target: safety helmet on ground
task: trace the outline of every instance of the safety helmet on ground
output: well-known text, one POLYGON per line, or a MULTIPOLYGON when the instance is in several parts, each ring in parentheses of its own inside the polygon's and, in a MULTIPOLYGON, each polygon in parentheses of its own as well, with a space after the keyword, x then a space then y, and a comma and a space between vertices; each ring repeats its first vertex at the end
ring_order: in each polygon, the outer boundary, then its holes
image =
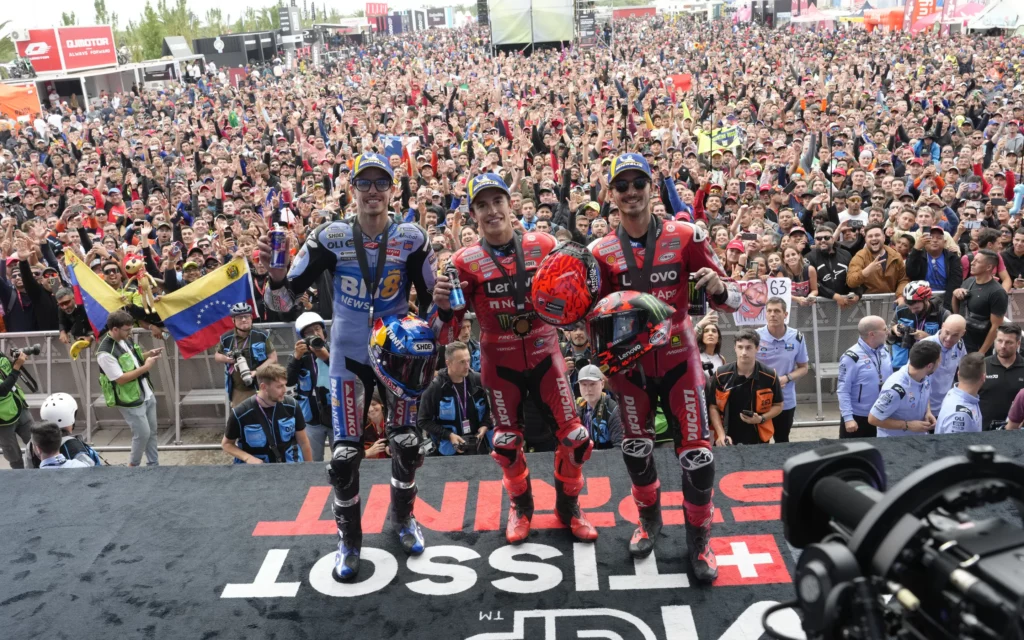
POLYGON ((318 324, 326 330, 326 326, 324 321, 320 315, 314 312, 303 312, 295 321, 295 330, 299 339, 303 338, 303 333, 305 329, 314 324, 318 324))
POLYGON ((533 277, 531 293, 532 304, 539 319, 556 326, 566 327, 582 321, 597 302, 601 285, 599 264, 587 248, 574 242, 565 242, 555 247, 543 260, 533 277))
POLYGON ((929 301, 932 297, 932 290, 930 284, 926 281, 919 280, 908 283, 903 289, 902 293, 904 300, 908 303, 915 301, 929 301))
POLYGON ((74 397, 67 393, 60 392, 53 394, 46 398, 40 410, 40 416, 42 421, 52 422, 62 429, 71 427, 75 424, 76 416, 78 409, 78 404, 74 397))
POLYGON ((594 353, 594 360, 604 374, 613 375, 627 368, 653 349, 669 344, 671 336, 671 318, 676 310, 650 294, 633 291, 619 291, 611 294, 600 300, 587 317, 587 331, 594 353))
POLYGON ((231 317, 237 316, 252 315, 252 307, 246 302, 240 302, 233 305, 230 310, 231 317))
POLYGON ((376 319, 370 334, 368 347, 371 367, 378 378, 388 390, 400 397, 408 398, 419 397, 432 381, 437 361, 438 349, 435 342, 434 332, 425 321, 413 315, 404 316, 393 315, 376 319))

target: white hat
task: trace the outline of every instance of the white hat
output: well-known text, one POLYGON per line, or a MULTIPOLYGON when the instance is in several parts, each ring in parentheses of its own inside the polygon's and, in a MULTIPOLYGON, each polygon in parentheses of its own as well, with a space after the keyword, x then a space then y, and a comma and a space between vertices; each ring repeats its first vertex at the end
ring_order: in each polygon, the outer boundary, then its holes
POLYGON ((596 365, 590 364, 580 369, 578 376, 579 381, 589 380, 592 381, 604 381, 604 376, 600 370, 596 365))

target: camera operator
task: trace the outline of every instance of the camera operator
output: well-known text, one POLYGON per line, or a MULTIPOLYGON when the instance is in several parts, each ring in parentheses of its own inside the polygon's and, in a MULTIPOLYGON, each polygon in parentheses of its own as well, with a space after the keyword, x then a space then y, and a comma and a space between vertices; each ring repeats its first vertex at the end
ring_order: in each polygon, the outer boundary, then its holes
POLYGON ((596 449, 608 449, 620 447, 623 438, 620 412, 618 405, 605 390, 606 378, 597 366, 590 364, 579 369, 580 395, 576 401, 581 421, 588 431, 596 449))
POLYGON ((266 362, 277 362, 277 354, 268 332, 253 328, 253 308, 245 302, 232 305, 231 313, 235 329, 224 334, 220 340, 219 350, 214 357, 217 362, 225 364, 226 390, 231 407, 235 407, 244 400, 255 395, 258 389, 258 384, 252 372, 266 362))
POLYGON ((332 432, 331 413, 329 398, 330 385, 329 366, 330 355, 326 340, 325 324, 319 313, 305 312, 296 319, 295 330, 299 339, 295 344, 293 358, 287 367, 287 386, 295 388, 295 398, 306 423, 306 433, 310 443, 312 461, 322 462, 326 440, 332 432))
POLYGON ((934 298, 930 284, 926 281, 921 280, 908 283, 901 293, 906 303, 895 310, 895 320, 887 339, 892 351, 892 365, 895 370, 906 365, 910 348, 918 341, 938 333, 943 323, 950 314, 938 298, 934 298))
POLYGON ((16 435, 20 437, 27 447, 31 440, 31 430, 33 423, 23 392, 17 385, 21 375, 21 369, 29 357, 25 350, 10 354, 14 357, 13 363, 7 354, 0 353, 0 373, 3 377, 0 381, 0 447, 2 447, 4 456, 12 469, 24 469, 24 464, 16 435))
POLYGON ((941 347, 938 343, 921 341, 911 346, 908 364, 896 371, 886 380, 878 397, 868 414, 868 422, 878 428, 878 437, 893 437, 928 433, 934 428, 935 420, 930 408, 930 382, 928 378, 938 367, 941 356, 941 347))
POLYGON ((287 373, 284 367, 268 361, 253 373, 259 384, 258 392, 231 409, 221 444, 223 450, 234 457, 235 464, 299 463, 309 459, 311 452, 301 411, 294 399, 286 396, 287 373))
POLYGON ((487 432, 492 425, 486 393, 481 383, 480 375, 470 369, 471 357, 467 345, 459 340, 445 346, 446 369, 440 371, 422 396, 418 409, 417 418, 418 427, 429 434, 434 441, 440 454, 448 455, 486 453, 488 449, 487 432))
POLYGON ((985 360, 982 354, 976 352, 964 356, 959 364, 957 385, 947 393, 941 403, 935 428, 935 434, 974 432, 982 432, 982 416, 980 406, 979 392, 985 381, 985 360))
POLYGON ((164 350, 159 348, 143 352, 132 336, 134 320, 128 311, 120 310, 109 314, 107 321, 107 331, 97 347, 97 363, 100 368, 100 384, 108 407, 117 407, 132 433, 132 439, 129 467, 139 466, 144 449, 148 465, 158 465, 157 414, 156 398, 149 379, 149 373, 164 350))
POLYGON ((887 331, 885 320, 878 316, 867 316, 858 322, 859 341, 840 357, 836 393, 838 397, 843 424, 840 428, 839 439, 873 437, 877 436, 876 427, 868 422, 868 413, 881 392, 882 385, 893 372, 890 354, 884 347, 887 331))

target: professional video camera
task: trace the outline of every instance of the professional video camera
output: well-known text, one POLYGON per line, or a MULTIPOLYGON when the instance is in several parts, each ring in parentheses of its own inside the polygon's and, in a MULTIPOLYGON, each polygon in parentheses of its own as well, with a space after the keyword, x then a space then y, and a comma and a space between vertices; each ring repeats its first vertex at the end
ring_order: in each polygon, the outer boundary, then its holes
POLYGON ((1024 529, 999 517, 972 521, 965 511, 1012 500, 1019 516, 1024 514, 1024 467, 982 444, 969 447, 964 455, 941 459, 915 471, 886 493, 884 465, 880 453, 867 443, 834 444, 792 457, 784 466, 782 513, 786 540, 802 550, 794 577, 797 599, 769 608, 762 621, 768 636, 786 638, 768 625, 771 614, 789 608, 800 609, 804 631, 809 639, 940 638, 1012 639, 1024 636, 1024 529))

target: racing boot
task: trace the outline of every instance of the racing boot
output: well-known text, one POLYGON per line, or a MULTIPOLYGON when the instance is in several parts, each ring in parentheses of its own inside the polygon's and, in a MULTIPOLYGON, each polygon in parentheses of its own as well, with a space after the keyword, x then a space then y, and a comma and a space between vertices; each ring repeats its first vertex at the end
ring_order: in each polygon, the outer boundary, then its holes
POLYGON ((570 529, 574 537, 581 541, 595 541, 599 535, 597 530, 582 511, 579 503, 578 496, 571 496, 565 493, 563 483, 556 479, 555 483, 556 493, 556 501, 555 510, 562 523, 570 529))
POLYGON ((425 542, 422 530, 415 519, 411 514, 409 517, 399 522, 396 526, 396 530, 403 548, 408 555, 418 555, 422 554, 425 548, 425 542))
POLYGON ((358 574, 361 544, 361 532, 339 532, 339 543, 335 558, 335 565, 332 571, 332 577, 339 582, 347 582, 355 579, 358 574))
POLYGON ((700 583, 709 584, 717 578, 718 574, 717 562, 714 553, 710 547, 711 531, 714 509, 711 499, 712 489, 707 489, 699 493, 706 494, 706 502, 702 504, 695 504, 684 498, 685 530, 688 555, 695 579, 700 583))
POLYGON ((639 522, 629 543, 629 553, 636 558, 647 557, 652 552, 662 527, 663 523, 660 505, 660 483, 656 483, 654 486, 640 487, 633 486, 633 495, 638 511, 638 518, 639 522))
POLYGON ((526 491, 519 495, 512 497, 506 530, 506 539, 511 544, 519 544, 529 536, 532 518, 534 511, 534 503, 530 479, 527 475, 526 482, 526 491))

